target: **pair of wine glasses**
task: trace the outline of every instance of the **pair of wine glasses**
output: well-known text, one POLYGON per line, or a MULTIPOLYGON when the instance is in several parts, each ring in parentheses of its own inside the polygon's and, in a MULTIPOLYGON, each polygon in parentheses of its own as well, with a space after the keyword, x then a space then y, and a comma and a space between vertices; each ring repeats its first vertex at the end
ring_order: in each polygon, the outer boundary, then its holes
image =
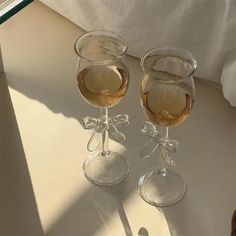
MULTIPOLYGON (((152 170, 140 177, 138 184, 138 190, 141 197, 148 203, 155 206, 167 206, 175 203, 183 197, 186 191, 186 186, 184 181, 180 175, 173 170, 174 162, 171 156, 178 150, 178 141, 169 138, 168 133, 168 128, 182 123, 189 115, 193 105, 195 92, 194 81, 192 76, 197 67, 197 63, 192 54, 183 49, 174 47, 164 47, 154 49, 145 53, 141 59, 141 65, 144 75, 141 85, 141 91, 140 95, 142 108, 145 115, 149 121, 144 122, 141 132, 150 139, 140 150, 140 157, 150 157, 157 149, 159 152, 159 167, 152 170)), ((84 163, 83 168, 86 178, 91 182, 97 185, 106 186, 111 186, 120 182, 128 176, 129 172, 129 165, 125 157, 119 153, 110 150, 108 142, 110 137, 116 141, 121 142, 125 140, 125 135, 118 130, 119 126, 127 126, 129 123, 129 117, 125 114, 116 115, 112 117, 108 115, 108 108, 117 105, 125 95, 127 91, 129 83, 129 72, 125 56, 127 49, 127 42, 118 34, 112 31, 101 30, 89 32, 77 39, 74 46, 76 54, 78 55, 78 65, 76 70, 76 74, 79 90, 82 96, 88 104, 101 108, 101 117, 97 118, 91 117, 86 117, 82 119, 82 124, 85 129, 89 129, 93 131, 87 146, 88 151, 94 153, 84 163)))

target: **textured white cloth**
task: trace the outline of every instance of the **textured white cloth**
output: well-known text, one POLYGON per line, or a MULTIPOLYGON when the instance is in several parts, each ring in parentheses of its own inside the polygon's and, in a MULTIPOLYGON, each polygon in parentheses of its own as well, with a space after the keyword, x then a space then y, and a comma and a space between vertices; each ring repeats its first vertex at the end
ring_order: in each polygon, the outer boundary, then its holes
POLYGON ((236 57, 232 58, 230 63, 226 63, 226 59, 233 51, 236 47, 236 0, 40 0, 87 31, 97 29, 109 29, 118 32, 128 41, 129 47, 128 53, 134 56, 139 57, 148 50, 157 47, 167 45, 173 45, 184 48, 191 52, 196 58, 198 62, 197 76, 219 84, 222 80, 223 91, 226 98, 234 107, 236 98, 236 79, 235 68, 236 57), (221 80, 223 66, 225 71, 221 80))
POLYGON ((231 52, 227 57, 224 64, 221 79, 221 81, 223 85, 223 92, 226 99, 230 102, 231 106, 232 106, 236 107, 236 50, 235 50, 231 52))

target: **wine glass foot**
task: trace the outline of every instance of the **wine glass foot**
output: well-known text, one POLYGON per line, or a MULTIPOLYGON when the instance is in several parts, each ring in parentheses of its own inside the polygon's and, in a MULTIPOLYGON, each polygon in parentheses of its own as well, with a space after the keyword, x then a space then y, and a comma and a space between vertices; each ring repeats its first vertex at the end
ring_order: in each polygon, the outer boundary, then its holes
POLYGON ((96 185, 103 186, 112 186, 124 180, 129 174, 129 165, 125 158, 125 157, 120 154, 119 153, 110 151, 108 155, 104 156, 100 152, 95 156, 93 156, 89 158, 84 162, 83 169, 85 177, 91 182, 96 185))
POLYGON ((138 184, 138 189, 139 193, 143 200, 150 204, 154 206, 161 207, 173 205, 183 198, 186 192, 186 185, 183 179, 179 174, 174 171, 167 169, 160 169, 149 172, 144 175, 140 177, 138 184))

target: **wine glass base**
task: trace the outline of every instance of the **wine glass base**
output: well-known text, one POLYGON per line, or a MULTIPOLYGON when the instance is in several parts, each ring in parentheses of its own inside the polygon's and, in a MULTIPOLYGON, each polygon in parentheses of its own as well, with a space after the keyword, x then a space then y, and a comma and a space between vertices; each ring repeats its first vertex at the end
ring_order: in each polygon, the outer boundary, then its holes
POLYGON ((143 200, 150 204, 154 206, 160 207, 169 206, 174 204, 183 198, 186 192, 186 185, 184 181, 181 176, 177 173, 171 170, 160 169, 149 172, 144 175, 140 177, 138 184, 138 189, 139 193, 143 200))
POLYGON ((110 153, 109 154, 105 156, 100 153, 87 159, 84 163, 83 168, 85 177, 91 182, 96 185, 103 186, 112 186, 124 180, 129 174, 129 165, 125 158, 125 157, 120 154, 119 153, 110 151, 110 153))

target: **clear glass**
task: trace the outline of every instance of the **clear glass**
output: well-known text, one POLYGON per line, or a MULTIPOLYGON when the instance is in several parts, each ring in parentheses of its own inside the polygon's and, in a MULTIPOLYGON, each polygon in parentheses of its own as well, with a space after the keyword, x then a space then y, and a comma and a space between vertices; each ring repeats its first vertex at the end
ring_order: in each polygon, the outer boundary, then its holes
POLYGON ((144 77, 142 81, 140 98, 143 111, 149 121, 144 122, 143 127, 141 132, 150 138, 148 142, 140 149, 140 157, 150 157, 157 149, 159 153, 158 167, 140 177, 138 188, 140 196, 147 202, 152 205, 160 207, 171 205, 182 199, 186 191, 186 185, 182 177, 173 170, 175 163, 171 156, 178 150, 178 141, 169 138, 169 127, 173 127, 182 123, 189 115, 192 109, 194 101, 195 89, 193 75, 197 67, 197 63, 192 54, 185 50, 180 48, 170 47, 161 47, 148 52, 141 58, 141 65, 144 72, 144 77))
POLYGON ((92 155, 86 160, 83 166, 84 174, 89 181, 97 185, 110 186, 120 182, 128 176, 129 172, 129 165, 124 156, 109 149, 109 136, 119 143, 125 141, 125 135, 118 130, 118 126, 130 124, 126 114, 120 114, 112 117, 108 116, 108 108, 117 105, 125 95, 127 91, 129 83, 129 72, 126 61, 125 56, 127 48, 127 43, 121 36, 114 32, 103 30, 89 32, 77 39, 74 46, 76 54, 78 55, 78 65, 76 71, 77 84, 81 95, 89 105, 102 109, 100 118, 90 117, 86 117, 82 120, 82 124, 85 129, 92 129, 93 133, 88 143, 87 148, 92 155))

